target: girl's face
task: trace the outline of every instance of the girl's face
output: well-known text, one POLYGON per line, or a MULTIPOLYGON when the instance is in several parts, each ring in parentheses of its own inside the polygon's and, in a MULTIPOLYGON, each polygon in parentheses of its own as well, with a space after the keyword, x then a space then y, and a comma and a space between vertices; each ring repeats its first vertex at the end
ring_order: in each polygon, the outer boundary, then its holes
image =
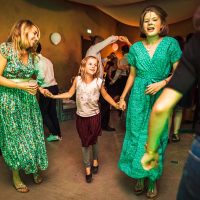
POLYGON ((95 75, 97 71, 97 66, 98 68, 97 63, 97 59, 93 58, 89 58, 86 63, 85 68, 85 70, 86 74, 91 75, 95 75))
POLYGON ((30 47, 32 47, 37 43, 39 39, 38 36, 39 35, 38 30, 35 26, 33 26, 29 29, 27 38, 29 43, 30 47))
POLYGON ((146 36, 154 36, 159 35, 160 31, 162 27, 162 25, 160 17, 154 12, 148 12, 144 17, 143 27, 145 32, 146 36))

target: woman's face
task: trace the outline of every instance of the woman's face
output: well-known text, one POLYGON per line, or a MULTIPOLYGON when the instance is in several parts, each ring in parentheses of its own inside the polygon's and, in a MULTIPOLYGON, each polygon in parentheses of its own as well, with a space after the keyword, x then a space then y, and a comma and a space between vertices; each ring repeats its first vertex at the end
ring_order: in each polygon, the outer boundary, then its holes
POLYGON ((156 13, 152 12, 148 12, 144 17, 143 26, 143 28, 145 32, 146 36, 154 36, 159 35, 160 31, 162 27, 161 19, 160 18, 156 13))
POLYGON ((86 74, 93 75, 95 75, 97 71, 97 59, 93 58, 89 58, 87 61, 85 66, 86 74))
POLYGON ((29 42, 30 47, 32 47, 38 42, 39 38, 38 35, 39 37, 38 29, 34 26, 33 26, 29 29, 27 38, 29 42))

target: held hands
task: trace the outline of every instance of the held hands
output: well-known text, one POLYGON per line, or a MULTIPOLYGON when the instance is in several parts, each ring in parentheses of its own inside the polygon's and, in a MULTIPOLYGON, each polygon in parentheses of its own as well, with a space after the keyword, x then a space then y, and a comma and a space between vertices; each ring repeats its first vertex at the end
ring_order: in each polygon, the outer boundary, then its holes
POLYGON ((141 163, 144 169, 146 170, 150 170, 157 167, 158 165, 158 160, 159 156, 158 153, 151 154, 147 152, 143 155, 143 156, 141 160, 141 163))
POLYGON ((31 82, 19 82, 21 83, 17 83, 18 89, 22 89, 22 90, 26 91, 32 95, 36 95, 38 87, 38 86, 36 82, 35 83, 31 82))
POLYGON ((40 88, 41 95, 42 93, 45 97, 54 98, 54 96, 48 89, 40 88))
POLYGON ((125 36, 119 36, 118 39, 120 41, 126 43, 130 46, 131 44, 127 37, 125 36))
POLYGON ((163 82, 164 81, 160 81, 160 82, 153 83, 147 86, 147 89, 145 90, 145 94, 155 95, 158 91, 164 87, 163 82))
POLYGON ((119 103, 118 101, 119 105, 119 107, 123 112, 126 108, 126 103, 124 99, 120 99, 119 103))

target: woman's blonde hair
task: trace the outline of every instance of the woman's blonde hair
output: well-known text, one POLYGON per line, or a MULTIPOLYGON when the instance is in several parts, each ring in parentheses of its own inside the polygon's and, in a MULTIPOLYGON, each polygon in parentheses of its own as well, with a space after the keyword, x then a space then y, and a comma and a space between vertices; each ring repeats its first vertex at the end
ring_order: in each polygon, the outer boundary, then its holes
POLYGON ((35 53, 37 48, 37 44, 36 44, 32 47, 31 48, 28 39, 28 35, 29 31, 33 26, 37 28, 38 34, 38 40, 40 37, 40 31, 38 27, 32 21, 25 19, 24 19, 16 22, 12 28, 9 36, 7 40, 7 42, 12 42, 14 46, 15 50, 19 51, 19 52, 23 50, 27 50, 27 51, 35 53))
POLYGON ((147 13, 149 12, 153 12, 157 15, 158 15, 161 21, 162 27, 160 31, 159 36, 161 36, 162 37, 167 35, 168 33, 168 29, 169 31, 166 19, 168 15, 167 14, 161 7, 154 5, 151 6, 149 6, 145 8, 142 12, 141 16, 140 17, 140 35, 142 38, 146 38, 146 36, 145 31, 143 26, 144 22, 144 18, 147 13))
POLYGON ((100 68, 98 59, 94 56, 88 56, 84 58, 81 62, 79 70, 79 75, 80 75, 82 80, 86 79, 85 78, 85 74, 86 74, 85 70, 86 64, 87 62, 90 58, 98 60, 97 61, 97 70, 95 74, 92 76, 95 78, 99 77, 100 71, 100 69, 98 68, 100 68))

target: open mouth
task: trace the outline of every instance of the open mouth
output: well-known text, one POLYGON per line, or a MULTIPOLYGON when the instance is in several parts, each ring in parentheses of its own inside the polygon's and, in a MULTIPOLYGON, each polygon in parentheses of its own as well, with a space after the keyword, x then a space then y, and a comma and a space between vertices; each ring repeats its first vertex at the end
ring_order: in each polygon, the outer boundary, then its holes
POLYGON ((148 31, 152 32, 153 31, 156 29, 153 27, 148 27, 147 30, 148 31))

